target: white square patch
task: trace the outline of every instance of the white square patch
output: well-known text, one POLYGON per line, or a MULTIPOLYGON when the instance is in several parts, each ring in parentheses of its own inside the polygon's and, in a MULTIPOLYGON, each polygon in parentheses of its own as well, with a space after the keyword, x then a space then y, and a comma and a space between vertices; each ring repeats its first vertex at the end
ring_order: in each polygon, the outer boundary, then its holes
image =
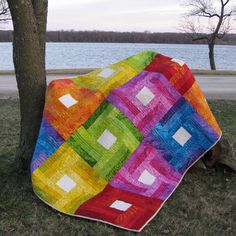
POLYGON ((107 148, 107 150, 111 148, 111 146, 115 143, 117 139, 111 132, 106 129, 102 134, 97 140, 98 143, 102 145, 106 150, 107 148))
POLYGON ((146 170, 144 170, 140 176, 138 180, 138 181, 143 183, 144 184, 148 185, 152 185, 154 182, 156 178, 156 177, 151 174, 146 170))
POLYGON ((181 129, 180 127, 172 137, 182 146, 184 146, 185 143, 191 138, 191 134, 185 129, 182 126, 181 129))
POLYGON ((76 184, 71 178, 66 175, 64 175, 56 184, 63 190, 66 192, 70 192, 76 185, 76 184))
POLYGON ((186 63, 185 62, 179 59, 176 59, 174 58, 170 61, 178 63, 181 67, 182 66, 186 63))
POLYGON ((70 94, 67 94, 62 96, 59 98, 59 100, 65 107, 69 108, 79 102, 73 98, 70 94))
POLYGON ((146 106, 147 105, 148 105, 155 96, 145 85, 136 96, 136 97, 142 104, 146 106))
POLYGON ((131 204, 123 201, 117 200, 111 204, 110 207, 113 208, 114 208, 121 211, 126 211, 133 205, 131 204))
POLYGON ((113 70, 109 68, 105 68, 105 69, 101 71, 98 75, 99 76, 105 78, 107 78, 113 75, 114 74, 114 70, 113 70))

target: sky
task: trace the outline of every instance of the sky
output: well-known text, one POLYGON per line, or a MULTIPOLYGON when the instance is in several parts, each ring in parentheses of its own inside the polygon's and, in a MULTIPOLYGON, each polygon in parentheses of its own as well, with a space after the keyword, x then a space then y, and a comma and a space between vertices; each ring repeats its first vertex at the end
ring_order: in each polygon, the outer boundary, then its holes
POLYGON ((50 30, 84 30, 127 31, 137 31, 141 32, 145 31, 156 32, 174 32, 179 31, 178 28, 183 9, 180 4, 181 0, 49 0, 48 22, 47 29, 50 30))
MULTIPOLYGON (((184 0, 48 0, 49 6, 48 13, 47 30, 93 30, 116 31, 133 31, 142 32, 146 31, 153 32, 180 32, 180 26, 183 19, 183 13, 185 13, 187 9, 183 5, 184 0)), ((1 25, 1 29, 12 29, 11 22, 10 23, 1 25)), ((233 33, 236 33, 236 18, 233 22, 233 33)), ((236 0, 232 0, 232 2, 236 2, 236 0)), ((209 23, 204 25, 208 26, 209 23)))

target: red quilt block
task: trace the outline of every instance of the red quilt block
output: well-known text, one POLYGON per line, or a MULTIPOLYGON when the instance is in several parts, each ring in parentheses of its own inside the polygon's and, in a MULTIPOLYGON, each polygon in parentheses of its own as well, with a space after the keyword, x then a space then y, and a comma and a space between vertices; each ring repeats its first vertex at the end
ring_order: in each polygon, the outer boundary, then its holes
POLYGON ((156 214, 157 210, 163 202, 162 200, 147 197, 127 191, 121 190, 108 185, 102 192, 90 200, 81 205, 75 213, 76 215, 86 217, 84 218, 96 219, 100 221, 108 222, 112 224, 119 225, 122 227, 129 228, 135 231, 140 231, 140 229, 144 227, 148 220, 156 214))

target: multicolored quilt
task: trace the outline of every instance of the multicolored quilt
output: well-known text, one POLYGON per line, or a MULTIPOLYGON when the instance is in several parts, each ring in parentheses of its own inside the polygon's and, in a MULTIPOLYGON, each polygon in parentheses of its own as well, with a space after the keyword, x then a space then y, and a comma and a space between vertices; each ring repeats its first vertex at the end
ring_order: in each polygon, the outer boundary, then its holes
POLYGON ((187 170, 221 138, 221 131, 198 85, 188 67, 184 62, 150 51, 145 51, 117 63, 81 76, 55 80, 50 83, 47 90, 45 107, 40 131, 31 165, 32 181, 34 191, 39 198, 47 204, 57 210, 66 214, 103 222, 128 230, 140 232, 157 213, 179 184, 187 170))

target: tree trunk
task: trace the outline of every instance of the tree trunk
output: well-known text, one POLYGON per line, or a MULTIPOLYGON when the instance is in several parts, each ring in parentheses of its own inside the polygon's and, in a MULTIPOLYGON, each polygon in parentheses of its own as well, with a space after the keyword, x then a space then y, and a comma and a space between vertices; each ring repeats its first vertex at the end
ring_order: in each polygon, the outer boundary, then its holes
POLYGON ((209 50, 209 54, 210 66, 211 70, 216 70, 215 60, 214 55, 214 49, 215 43, 213 42, 209 42, 208 44, 209 50))
POLYGON ((12 17, 14 29, 13 48, 13 55, 16 77, 20 101, 21 121, 21 125, 19 145, 16 152, 16 164, 20 171, 25 171, 29 170, 30 163, 33 153, 35 144, 40 126, 44 104, 46 85, 45 60, 45 39, 46 27, 47 5, 47 1, 41 0, 36 2, 40 2, 35 10, 32 0, 8 0, 8 2, 12 17), (36 14, 40 12, 40 17, 36 14))

